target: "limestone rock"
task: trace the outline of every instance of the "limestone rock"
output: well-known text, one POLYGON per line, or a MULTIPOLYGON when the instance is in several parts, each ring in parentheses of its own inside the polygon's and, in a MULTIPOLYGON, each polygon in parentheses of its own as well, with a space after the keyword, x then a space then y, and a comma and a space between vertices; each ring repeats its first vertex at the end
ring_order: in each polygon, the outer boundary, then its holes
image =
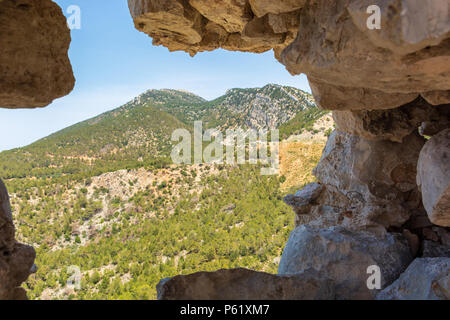
POLYGON ((311 207, 315 200, 319 197, 321 193, 325 189, 323 185, 316 183, 311 183, 306 186, 301 190, 300 190, 295 194, 286 196, 284 200, 286 204, 290 205, 294 210, 297 215, 308 214, 311 207))
POLYGON ((450 33, 450 24, 448 20, 448 14, 450 9, 448 0, 435 0, 427 1, 426 4, 421 1, 411 0, 404 0, 400 1, 392 0, 382 0, 377 1, 369 0, 360 0, 356 1, 352 1, 348 10, 356 26, 378 47, 385 48, 395 53, 403 55, 415 52, 430 46, 439 45, 440 42, 448 37, 450 33), (369 29, 367 26, 368 15, 366 11, 371 5, 375 5, 379 6, 381 15, 381 24, 380 29, 369 29))
POLYGON ((391 285, 379 293, 377 297, 378 300, 450 300, 450 258, 419 258, 414 261, 400 277, 391 285))
POLYGON ((348 87, 331 84, 315 79, 309 76, 309 83, 316 102, 319 107, 326 110, 379 110, 392 109, 410 102, 414 100, 418 97, 418 93, 388 93, 380 90, 364 87, 348 87))
POLYGON ((276 1, 270 0, 249 0, 249 2, 253 11, 257 17, 261 17, 267 14, 277 14, 291 12, 297 10, 301 8, 306 4, 307 0, 280 0, 276 1))
POLYGON ((246 24, 252 19, 252 15, 246 0, 188 0, 191 6, 199 11, 203 16, 221 26, 229 33, 238 33, 242 32, 246 24))
POLYGON ((412 260, 411 254, 407 241, 400 234, 386 234, 382 239, 366 232, 353 232, 340 227, 335 227, 324 229, 303 225, 295 229, 291 234, 283 253, 279 268, 279 275, 291 275, 304 272, 309 269, 313 269, 328 276, 335 282, 337 299, 373 299, 378 290, 368 290, 367 281, 370 275, 366 272, 370 266, 377 265, 381 270, 381 285, 383 289, 396 279, 412 260))
POLYGON ((422 257, 432 257, 430 258, 437 257, 445 257, 450 258, 450 244, 448 245, 440 244, 432 241, 426 240, 423 243, 423 252, 422 257))
POLYGON ((137 29, 148 34, 153 37, 153 43, 156 45, 162 44, 167 46, 176 45, 171 50, 189 50, 189 45, 193 45, 199 43, 202 39, 202 31, 205 21, 200 13, 189 5, 186 1, 178 0, 129 0, 128 2, 131 14, 134 20, 137 29))
POLYGON ((35 256, 35 252, 33 248, 29 246, 17 243, 16 243, 11 250, 1 250, 2 256, 0 259, 0 300, 13 300, 17 299, 22 300, 26 299, 26 295, 22 294, 23 289, 19 287, 28 277, 32 272, 35 256))
POLYGON ((15 234, 10 205, 9 198, 6 188, 3 182, 0 179, 0 254, 3 249, 8 251, 13 249, 14 243, 14 238, 15 234))
POLYGON ((421 94, 422 97, 429 103, 433 105, 437 105, 450 104, 450 90, 446 90, 448 91, 433 91, 422 93, 421 94))
MULTIPOLYGON (((402 226, 410 217, 413 212, 421 206, 420 199, 415 180, 417 161, 425 140, 415 132, 406 137, 403 143, 398 143, 387 141, 372 141, 357 136, 335 131, 330 135, 321 160, 313 172, 322 186, 320 193, 300 192, 292 197, 287 197, 288 202, 298 214, 296 225, 308 224, 320 227, 327 227, 339 225, 356 230, 368 230, 383 234, 386 228, 402 226)), ((306 190, 317 189, 313 185, 306 190)))
POLYGON ((69 45, 71 40, 70 31, 67 26, 66 20, 60 7, 51 0, 1 0, 0 5, 0 69, 3 73, 0 77, 0 107, 7 108, 28 108, 43 107, 49 104, 55 99, 68 94, 73 88, 75 82, 68 56, 69 45))
POLYGON ((277 46, 283 44, 285 37, 283 34, 275 33, 271 27, 270 28, 268 17, 266 16, 261 18, 255 18, 246 25, 242 33, 242 39, 251 41, 255 40, 267 47, 272 48, 277 46))
POLYGON ((406 240, 407 239, 411 254, 414 257, 416 257, 419 251, 420 247, 420 241, 419 237, 415 234, 411 232, 407 229, 404 229, 402 233, 406 240))
POLYGON ((26 294, 20 286, 27 278, 32 271, 35 257, 35 250, 31 247, 17 243, 14 238, 15 234, 7 191, 2 181, 0 179, 0 300, 8 299, 12 300, 21 299, 26 299, 26 294))
POLYGON ((310 270, 298 275, 292 276, 280 276, 259 272, 252 271, 245 269, 233 269, 231 270, 221 270, 214 272, 201 272, 185 276, 179 276, 163 280, 157 286, 159 300, 317 300, 334 299, 334 288, 333 284, 329 279, 319 276, 317 272, 310 270))
POLYGON ((258 0, 235 0, 217 1, 195 0, 129 0, 129 4, 137 29, 152 36, 156 45, 162 44, 172 50, 183 50, 193 55, 197 52, 222 48, 229 50, 261 53, 273 49, 277 59, 283 63, 292 74, 307 73, 317 103, 324 109, 337 110, 371 110, 390 109, 409 103, 421 95, 432 105, 447 103, 450 86, 450 21, 448 17, 448 0, 429 0, 426 6, 419 0, 336 0, 331 5, 329 0, 284 0, 280 1, 258 0), (371 14, 366 11, 372 4, 381 8, 381 29, 368 29, 367 24, 371 14), (205 26, 211 22, 223 28, 224 33, 216 38, 210 34, 205 26))
POLYGON ((448 110, 450 110, 450 105, 434 106, 430 105, 422 98, 418 98, 412 102, 395 109, 383 110, 345 111, 334 111, 333 116, 338 130, 357 135, 370 140, 389 140, 395 142, 402 142, 404 138, 416 130, 423 122, 428 126, 421 131, 429 134, 432 130, 431 127, 437 125, 441 127, 448 124, 448 110))
POLYGON ((327 0, 318 0, 306 5, 301 12, 299 32, 295 41, 284 50, 281 56, 281 61, 292 74, 306 73, 314 90, 314 95, 323 108, 332 110, 377 109, 395 108, 394 101, 398 101, 398 106, 414 100, 420 92, 449 90, 449 60, 450 46, 448 30, 450 23, 440 4, 428 6, 429 14, 417 21, 417 15, 422 14, 422 10, 417 13, 416 6, 423 6, 422 2, 404 0, 400 1, 369 1, 347 0, 335 1, 332 6, 327 0), (368 5, 379 5, 382 9, 382 15, 389 15, 389 19, 382 19, 385 23, 380 30, 368 30, 367 25, 367 9, 368 5), (411 21, 418 25, 406 30, 403 24, 411 21), (421 34, 414 38, 414 30, 420 30, 421 34), (434 22, 429 22, 427 17, 435 17, 434 22), (391 47, 401 48, 393 52, 391 47), (346 94, 349 98, 346 102, 343 98, 346 94), (377 42, 372 38, 383 39, 377 42), (393 44, 387 45, 390 40, 393 44))
POLYGON ((438 134, 433 136, 425 145, 420 153, 417 169, 417 183, 421 189, 424 206, 430 219, 434 224, 446 227, 450 227, 450 129, 446 129, 438 134))

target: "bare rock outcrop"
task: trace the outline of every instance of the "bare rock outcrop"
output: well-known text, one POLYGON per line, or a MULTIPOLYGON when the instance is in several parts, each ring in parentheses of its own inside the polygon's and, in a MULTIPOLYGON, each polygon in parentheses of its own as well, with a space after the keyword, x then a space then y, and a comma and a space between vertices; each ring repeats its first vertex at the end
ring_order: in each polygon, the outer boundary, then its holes
POLYGON ((33 248, 29 246, 17 243, 15 239, 15 234, 8 194, 5 186, 0 179, 0 300, 19 300, 26 299, 26 294, 23 288, 20 288, 21 284, 26 280, 32 271, 35 257, 35 252, 33 248))
POLYGON ((423 203, 430 219, 434 224, 446 227, 450 227, 450 129, 446 129, 433 137, 427 142, 420 153, 418 164, 417 177, 417 182, 422 192, 423 203))
POLYGON ((421 92, 422 97, 430 103, 430 104, 435 105, 449 104, 450 102, 450 90, 446 90, 448 91, 433 91, 422 93, 421 92))
POLYGON ((422 257, 428 257, 432 258, 439 257, 443 257, 450 258, 450 242, 448 245, 436 243, 436 242, 428 240, 423 241, 423 250, 422 257))
POLYGON ((399 279, 379 293, 377 297, 378 300, 450 300, 450 258, 421 258, 415 260, 400 277, 399 279))
POLYGON ((420 196, 415 182, 417 161, 425 140, 415 132, 404 138, 403 144, 384 140, 380 141, 368 140, 355 135, 336 131, 331 134, 321 160, 315 169, 314 173, 319 182, 305 188, 294 195, 286 197, 285 201, 292 206, 297 215, 296 225, 307 224, 320 227, 328 227, 340 225, 349 229, 360 230, 370 230, 382 235, 388 227, 401 227, 411 216, 413 211, 421 208, 420 196))
POLYGON ((288 0, 278 1, 256 0, 228 0, 224 1, 186 0, 129 0, 129 6, 137 29, 150 35, 156 45, 163 45, 172 50, 183 50, 193 55, 198 52, 223 48, 228 50, 254 52, 258 53, 273 49, 277 59, 281 61, 292 74, 307 73, 317 103, 326 110, 367 110, 390 109, 409 103, 421 95, 432 105, 449 103, 448 92, 450 88, 450 22, 448 18, 449 4, 447 0, 418 1, 412 0, 340 0, 331 2, 327 0, 288 0), (372 17, 369 8, 375 4, 380 9, 380 28, 368 28, 368 22, 372 17))
POLYGON ((380 0, 376 1, 358 0, 343 0, 331 2, 324 0, 310 2, 301 12, 300 27, 297 39, 282 52, 281 61, 292 74, 307 73, 316 99, 323 108, 332 110, 369 109, 388 109, 411 102, 422 92, 449 90, 449 40, 450 22, 448 18, 448 0, 435 0, 427 3, 411 0, 380 0), (370 16, 366 10, 373 5, 377 5, 381 10, 381 21, 380 29, 369 29, 367 23, 370 16))
POLYGON ((171 51, 185 51, 192 55, 202 51, 209 51, 221 48, 240 51, 261 53, 275 48, 279 51, 286 46, 294 39, 298 28, 297 14, 283 14, 282 18, 275 14, 264 15, 260 17, 254 15, 247 0, 207 1, 203 0, 129 0, 128 4, 137 29, 150 35, 155 45, 164 45, 171 51))
POLYGON ((428 135, 434 135, 439 128, 450 125, 450 104, 435 106, 431 105, 420 97, 412 102, 398 108, 385 110, 338 111, 333 111, 333 116, 338 130, 359 136, 369 140, 388 140, 401 143, 405 137, 416 131, 424 123, 422 133, 428 135))
POLYGON ((337 299, 373 299, 378 291, 369 289, 367 283, 369 277, 368 270, 369 266, 379 266, 381 273, 381 288, 385 287, 394 281, 406 268, 413 258, 406 239, 398 234, 387 234, 383 237, 377 237, 370 233, 350 231, 340 227, 325 228, 319 228, 303 225, 295 229, 291 234, 283 253, 279 268, 279 275, 291 275, 304 272, 309 269, 313 269, 328 276, 335 282, 337 299))
POLYGON ((214 272, 201 272, 185 276, 179 276, 172 278, 162 280, 157 287, 159 300, 330 300, 335 298, 334 286, 331 280, 321 276, 312 270, 308 270, 300 274, 292 276, 280 276, 259 272, 252 271, 245 269, 232 269, 230 270, 221 270, 214 272))
POLYGON ((43 107, 49 104, 55 99, 68 94, 73 88, 75 82, 68 56, 69 45, 71 40, 70 32, 61 8, 51 0, 1 0, 0 5, 0 69, 2 73, 0 77, 0 107, 7 108, 28 108, 43 107))

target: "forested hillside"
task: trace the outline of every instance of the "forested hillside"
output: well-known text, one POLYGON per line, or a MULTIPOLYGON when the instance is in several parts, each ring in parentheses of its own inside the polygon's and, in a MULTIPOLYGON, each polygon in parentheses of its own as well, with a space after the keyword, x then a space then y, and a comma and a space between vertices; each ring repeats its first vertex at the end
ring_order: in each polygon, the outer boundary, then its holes
POLYGON ((123 106, 55 133, 26 147, 0 153, 0 174, 10 191, 12 207, 19 240, 33 245, 37 250, 37 273, 31 276, 25 287, 31 299, 154 299, 156 295, 155 285, 161 279, 175 275, 222 268, 244 267, 276 273, 281 249, 293 227, 293 213, 281 200, 288 189, 314 180, 309 171, 318 160, 323 146, 319 141, 297 142, 296 147, 282 146, 282 173, 277 176, 261 176, 259 166, 195 165, 172 165, 169 155, 172 149, 171 134, 175 129, 183 128, 192 131, 194 120, 204 120, 204 127, 259 129, 279 128, 283 138, 307 130, 314 134, 313 123, 326 113, 318 110, 308 94, 294 88, 270 85, 257 89, 233 89, 214 101, 207 101, 190 93, 173 90, 150 90, 123 106), (66 285, 74 266, 81 271, 81 285, 79 289, 66 285), (304 165, 292 162, 294 157, 305 161, 304 165))

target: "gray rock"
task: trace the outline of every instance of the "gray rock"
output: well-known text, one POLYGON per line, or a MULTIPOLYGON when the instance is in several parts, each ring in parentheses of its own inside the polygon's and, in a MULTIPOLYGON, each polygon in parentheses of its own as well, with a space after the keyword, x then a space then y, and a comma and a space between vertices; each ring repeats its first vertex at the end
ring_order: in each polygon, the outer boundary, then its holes
POLYGON ((283 253, 279 268, 279 275, 291 275, 303 272, 311 268, 326 275, 336 282, 336 298, 341 299, 374 299, 378 290, 368 290, 367 281, 371 275, 367 272, 369 267, 375 265, 381 269, 381 288, 385 287, 395 280, 413 259, 406 239, 397 234, 387 234, 383 239, 366 232, 353 232, 340 227, 334 227, 326 229, 315 228, 304 225, 296 228, 291 234, 283 253))
POLYGON ((371 110, 349 111, 334 111, 333 116, 338 130, 359 136, 369 140, 388 140, 401 143, 405 137, 406 137, 416 130, 424 122, 424 126, 422 132, 427 134, 445 125, 449 124, 447 111, 450 105, 435 106, 428 103, 422 98, 418 98, 412 102, 398 108, 386 110, 371 110))
POLYGON ((394 283, 379 293, 377 297, 378 300, 450 300, 450 258, 417 258, 394 283))
POLYGON ((313 172, 320 184, 311 184, 295 195, 286 197, 287 203, 292 206, 297 214, 297 225, 307 224, 324 228, 341 225, 348 229, 361 230, 368 230, 382 234, 390 227, 401 227, 411 216, 414 210, 421 207, 420 195, 416 183, 416 169, 420 151, 426 140, 415 132, 404 138, 404 143, 397 143, 389 141, 374 141, 335 130, 331 135, 324 150, 320 163, 313 172))
POLYGON ((0 179, 0 300, 5 300, 26 299, 26 294, 20 286, 27 278, 31 272, 35 256, 35 252, 33 248, 29 246, 17 243, 15 239, 15 231, 12 219, 11 209, 9 201, 9 197, 5 186, 0 179))
POLYGON ((450 129, 446 129, 438 134, 433 136, 424 146, 420 153, 417 168, 417 183, 422 192, 423 204, 432 223, 441 226, 450 227, 450 129))
POLYGON ((431 257, 429 258, 438 257, 445 257, 450 258, 450 245, 445 245, 434 242, 433 241, 425 240, 423 243, 423 252, 422 257, 431 257))
POLYGON ((292 276, 280 276, 243 269, 233 269, 229 270, 221 270, 214 272, 201 272, 184 276, 179 276, 162 280, 157 286, 158 296, 158 300, 319 300, 334 299, 335 295, 333 282, 325 277, 320 276, 316 271, 310 270, 298 275, 292 276))

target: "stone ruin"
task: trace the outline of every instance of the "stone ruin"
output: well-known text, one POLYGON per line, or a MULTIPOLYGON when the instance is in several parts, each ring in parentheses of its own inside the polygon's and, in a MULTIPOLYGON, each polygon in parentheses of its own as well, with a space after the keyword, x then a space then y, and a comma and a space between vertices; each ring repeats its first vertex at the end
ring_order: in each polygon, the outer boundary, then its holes
MULTIPOLYGON (((201 0, 127 0, 136 29, 151 36, 155 45, 163 45, 171 51, 185 51, 190 54, 222 48, 227 50, 260 53, 273 50, 276 58, 293 75, 306 74, 318 106, 332 111, 337 127, 329 139, 320 162, 314 171, 317 181, 285 199, 296 213, 296 226, 284 250, 277 276, 241 269, 202 273, 162 280, 158 286, 158 299, 450 299, 450 37, 449 0, 201 0), (367 22, 371 15, 367 8, 375 4, 380 10, 380 28, 369 28, 367 22), (375 266, 381 271, 380 287, 367 285, 371 268, 375 266)), ((67 54, 70 38, 61 9, 50 0, 0 0, 0 106, 8 108, 43 107, 56 98, 68 94, 73 87, 74 80, 67 54)), ((16 243, 6 189, 0 184, 0 299, 20 299, 26 297, 20 285, 32 270, 34 257, 33 248, 16 243)))

